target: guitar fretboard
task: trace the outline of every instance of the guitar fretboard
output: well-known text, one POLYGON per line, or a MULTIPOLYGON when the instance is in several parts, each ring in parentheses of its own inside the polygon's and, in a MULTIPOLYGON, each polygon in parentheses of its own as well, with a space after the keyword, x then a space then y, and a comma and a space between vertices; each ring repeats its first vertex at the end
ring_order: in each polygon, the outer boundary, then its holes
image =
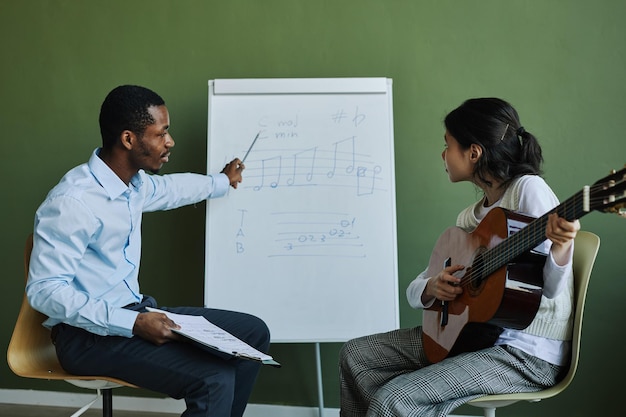
POLYGON ((500 268, 524 253, 534 248, 546 240, 545 233, 549 215, 553 213, 557 213, 561 217, 571 221, 580 218, 589 212, 589 188, 586 187, 553 209, 531 222, 525 227, 521 229, 491 249, 483 253, 477 263, 481 267, 473 271, 474 279, 478 277, 481 281, 500 268))

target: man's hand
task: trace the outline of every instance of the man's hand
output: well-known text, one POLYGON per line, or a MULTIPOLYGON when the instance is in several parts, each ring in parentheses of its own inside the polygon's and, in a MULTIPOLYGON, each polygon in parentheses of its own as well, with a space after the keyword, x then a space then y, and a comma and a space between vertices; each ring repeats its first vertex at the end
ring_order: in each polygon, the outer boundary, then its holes
POLYGON ((226 165, 221 172, 227 175, 231 186, 236 189, 238 184, 242 182, 242 171, 245 169, 245 165, 237 158, 236 158, 226 165))
POLYGON ((144 313, 139 313, 133 327, 133 334, 157 345, 161 345, 172 340, 177 340, 181 337, 179 336, 171 330, 181 328, 175 322, 168 318, 166 314, 158 312, 146 312, 144 313))

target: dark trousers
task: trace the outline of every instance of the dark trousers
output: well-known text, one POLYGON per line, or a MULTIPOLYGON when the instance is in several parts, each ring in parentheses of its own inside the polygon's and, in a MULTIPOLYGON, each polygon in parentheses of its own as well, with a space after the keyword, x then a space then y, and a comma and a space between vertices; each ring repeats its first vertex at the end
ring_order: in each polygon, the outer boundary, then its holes
MULTIPOLYGON (((118 378, 146 389, 165 394, 176 399, 184 398, 187 407, 182 417, 242 417, 260 367, 258 362, 217 355, 197 344, 174 341, 158 346, 138 337, 100 336, 72 326, 61 324, 53 328, 53 338, 59 360, 65 371, 79 375, 104 375, 118 378)), ((268 328, 263 321, 254 316, 237 312, 196 307, 159 307, 164 310, 179 314, 200 315, 262 352, 268 352, 270 336, 268 328)), ((145 311, 146 305, 156 307, 154 299, 146 297, 142 303, 128 308, 138 311, 145 311)))

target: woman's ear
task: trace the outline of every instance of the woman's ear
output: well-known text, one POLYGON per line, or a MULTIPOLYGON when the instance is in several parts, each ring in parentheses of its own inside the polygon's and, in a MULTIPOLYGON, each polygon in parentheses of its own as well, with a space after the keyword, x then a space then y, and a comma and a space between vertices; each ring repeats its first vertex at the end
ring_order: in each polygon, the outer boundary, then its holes
POLYGON ((479 160, 482 155, 483 150, 481 149, 483 148, 476 144, 471 144, 470 147, 470 161, 474 163, 475 163, 479 160))

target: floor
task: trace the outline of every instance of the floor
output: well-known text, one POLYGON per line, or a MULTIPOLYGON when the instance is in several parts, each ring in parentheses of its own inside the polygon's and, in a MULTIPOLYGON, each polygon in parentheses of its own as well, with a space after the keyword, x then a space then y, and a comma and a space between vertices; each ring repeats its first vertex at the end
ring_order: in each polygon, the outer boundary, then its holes
MULTIPOLYGON (((78 410, 74 408, 42 406, 24 405, 0 404, 0 416, 5 417, 68 417, 78 410)), ((113 409, 113 417, 174 417, 178 414, 164 413, 144 412, 117 410, 113 409)), ((88 417, 102 417, 102 409, 89 409, 81 416, 88 417)))

